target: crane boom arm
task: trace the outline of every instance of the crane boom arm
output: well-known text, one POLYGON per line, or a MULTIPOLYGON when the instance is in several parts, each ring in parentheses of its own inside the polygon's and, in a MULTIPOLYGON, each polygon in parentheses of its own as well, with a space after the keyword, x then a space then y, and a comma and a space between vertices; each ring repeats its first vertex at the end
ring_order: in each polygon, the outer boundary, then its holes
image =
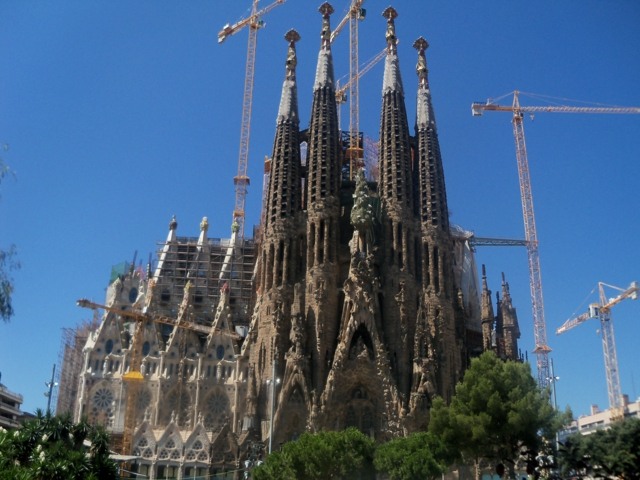
MULTIPOLYGON (((365 74, 371 70, 378 62, 384 58, 387 52, 387 48, 385 48, 373 57, 359 67, 358 74, 358 78, 361 78, 365 74)), ((336 102, 340 104, 346 102, 346 93, 350 88, 354 79, 350 79, 347 83, 336 90, 336 102)))
POLYGON ((247 17, 240 20, 232 25, 226 24, 218 33, 218 43, 225 42, 226 38, 236 33, 246 26, 255 23, 258 17, 267 13, 277 6, 285 2, 287 0, 276 0, 276 1, 260 10, 253 13, 247 17))
POLYGON ((584 107, 562 106, 520 106, 516 107, 512 106, 500 105, 489 103, 474 102, 471 107, 473 116, 481 116, 483 111, 494 111, 511 112, 518 111, 524 113, 537 113, 542 112, 565 113, 579 113, 614 114, 640 114, 640 107, 584 107))
MULTIPOLYGON (((83 298, 76 301, 78 306, 95 310, 100 309, 126 317, 131 318, 137 322, 148 321, 172 326, 182 328, 207 335, 213 331, 212 327, 181 321, 168 317, 160 315, 154 315, 137 311, 129 310, 123 310, 119 308, 99 304, 83 298)), ((237 335, 230 335, 235 338, 237 335)))
POLYGON ((561 334, 566 332, 592 318, 593 318, 589 311, 567 320, 563 325, 556 330, 556 334, 560 335, 561 334))
MULTIPOLYGON (((628 298, 635 300, 638 298, 638 293, 640 290, 640 283, 633 281, 630 286, 619 295, 601 306, 600 310, 604 312, 609 312, 611 308, 619 303, 624 300, 628 298)), ((606 285, 601 282, 601 286, 606 285)))

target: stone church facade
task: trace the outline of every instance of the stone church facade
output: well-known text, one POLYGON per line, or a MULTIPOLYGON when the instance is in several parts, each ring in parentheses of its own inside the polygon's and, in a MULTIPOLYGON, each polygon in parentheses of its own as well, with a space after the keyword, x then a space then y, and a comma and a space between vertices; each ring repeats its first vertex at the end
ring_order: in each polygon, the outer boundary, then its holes
POLYGON ((482 286, 477 286, 473 250, 450 224, 443 168, 425 58, 427 43, 422 37, 413 43, 417 53, 415 129, 410 129, 397 49, 394 8, 385 9, 387 53, 383 79, 378 171, 375 181, 364 169, 351 169, 338 124, 330 35, 331 7, 327 2, 320 7, 322 18, 320 43, 308 129, 300 130, 296 74, 298 33, 288 32, 285 71, 260 235, 254 241, 209 239, 204 218, 197 238, 177 237, 177 222, 172 220, 154 271, 132 267, 109 284, 104 319, 85 344, 83 368, 78 372, 79 396, 73 413, 110 428, 121 447, 136 456, 135 469, 152 478, 181 478, 237 470, 255 444, 273 449, 307 431, 335 430, 353 426, 380 442, 423 429, 428 425, 430 404, 436 394, 449 401, 471 358, 491 348, 504 358, 518 358, 518 324, 505 281, 495 316, 483 266, 482 286), (125 378, 138 354, 142 378, 135 390, 125 378), (161 318, 174 318, 174 326, 155 320, 161 318))

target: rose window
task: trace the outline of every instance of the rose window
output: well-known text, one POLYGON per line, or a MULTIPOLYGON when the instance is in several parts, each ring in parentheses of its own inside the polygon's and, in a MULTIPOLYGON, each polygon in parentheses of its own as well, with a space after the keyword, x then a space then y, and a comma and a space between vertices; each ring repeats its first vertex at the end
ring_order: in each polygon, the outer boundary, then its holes
POLYGON ((114 399, 113 394, 108 388, 99 388, 95 393, 93 398, 93 402, 94 406, 101 410, 105 410, 111 407, 114 399))

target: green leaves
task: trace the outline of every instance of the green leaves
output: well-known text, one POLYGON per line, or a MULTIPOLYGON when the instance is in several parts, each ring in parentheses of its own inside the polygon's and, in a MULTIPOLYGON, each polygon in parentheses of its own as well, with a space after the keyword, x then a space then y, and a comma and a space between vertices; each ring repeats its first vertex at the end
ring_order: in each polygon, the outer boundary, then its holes
MULTIPOLYGON (((16 258, 16 249, 14 245, 5 250, 0 247, 0 320, 7 322, 10 320, 14 313, 12 302, 12 296, 14 289, 13 279, 10 273, 20 268, 20 264, 16 258)), ((13 173, 9 167, 4 162, 0 157, 0 184, 5 177, 13 173)))
POLYGON ((499 359, 490 351, 473 360, 462 381, 458 384, 450 406, 446 407, 441 400, 434 401, 429 431, 441 438, 453 448, 461 452, 464 460, 476 463, 481 457, 495 462, 506 461, 513 463, 518 456, 521 446, 537 450, 540 441, 539 432, 550 430, 555 413, 549 402, 547 393, 538 388, 527 364, 509 361, 505 362, 499 359))
POLYGON ((374 464, 378 472, 386 473, 391 480, 416 480, 440 478, 445 471, 452 455, 446 450, 445 445, 439 438, 428 432, 421 432, 406 437, 398 438, 379 446, 375 453, 374 464))
POLYGON ((576 434, 568 438, 561 447, 559 452, 561 472, 564 476, 575 476, 596 475, 636 480, 640 479, 640 420, 631 418, 615 423, 608 430, 601 430, 586 436, 576 434))
POLYGON ((305 433, 297 440, 285 444, 280 452, 275 452, 268 456, 264 464, 254 469, 251 474, 255 480, 294 480, 302 478, 309 480, 321 480, 347 478, 360 478, 356 475, 365 475, 372 472, 372 464, 375 447, 373 440, 354 428, 338 432, 322 432, 315 434, 305 433))
POLYGON ((84 420, 75 425, 69 416, 54 416, 37 411, 35 419, 28 422, 18 431, 0 431, 0 480, 30 479, 63 480, 86 480, 93 478, 100 480, 109 480, 117 478, 117 467, 109 457, 108 436, 104 430, 89 426, 84 420), (82 444, 87 438, 91 445, 88 449, 82 444))

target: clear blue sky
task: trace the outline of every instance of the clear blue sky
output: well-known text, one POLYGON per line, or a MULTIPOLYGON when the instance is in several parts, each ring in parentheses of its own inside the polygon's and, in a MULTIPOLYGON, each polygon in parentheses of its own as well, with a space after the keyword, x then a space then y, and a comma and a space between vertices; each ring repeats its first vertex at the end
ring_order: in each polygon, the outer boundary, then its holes
MULTIPOLYGON (((216 34, 225 23, 233 23, 249 12, 250 0, 136 0, 67 1, 4 0, 0 5, 0 141, 11 148, 1 154, 17 175, 0 186, 0 248, 16 243, 23 268, 15 274, 15 319, 0 326, 0 368, 4 385, 24 395, 24 410, 46 408, 45 384, 58 357, 62 330, 91 316, 74 305, 79 296, 103 302, 111 265, 137 257, 146 261, 166 235, 171 215, 178 216, 179 234, 197 236, 201 216, 209 216, 211 236, 228 237, 234 199, 232 177, 236 174, 247 38, 245 30, 218 46, 216 34)), ((447 184, 451 221, 484 237, 523 238, 524 232, 510 114, 490 113, 472 119, 470 103, 518 90, 594 103, 640 106, 640 4, 634 0, 541 2, 486 1, 428 2, 397 0, 397 34, 410 123, 414 121, 416 84, 414 40, 422 35, 430 42, 427 58, 447 184)), ((540 249, 548 340, 558 376, 558 405, 570 405, 576 415, 587 413, 591 403, 608 406, 602 350, 595 320, 557 338, 555 331, 567 318, 584 310, 598 281, 623 287, 640 278, 638 179, 640 175, 640 115, 583 115, 539 114, 525 124, 540 249)), ((289 0, 266 15, 266 27, 259 32, 249 170, 252 183, 248 201, 248 226, 259 216, 263 157, 271 153, 286 51, 285 32, 294 26, 300 32, 298 72, 301 126, 308 123, 320 28, 319 1, 289 0)), ((522 327, 521 349, 531 351, 533 340, 526 251, 521 248, 485 247, 478 251, 478 263, 486 263, 492 290, 499 290, 501 271, 506 273, 522 327)), ((640 302, 625 301, 613 311, 623 391, 633 398, 640 396, 640 302)), ((372 138, 378 138, 382 63, 361 79, 361 129, 372 138)), ((380 14, 389 1, 365 0, 368 16, 360 25, 360 58, 365 62, 384 47, 385 22, 380 14)), ((333 47, 337 78, 348 73, 348 35, 346 29, 333 47)), ((335 1, 334 27, 345 14, 348 0, 335 1)), ((522 98, 522 104, 537 105, 542 101, 522 98)))

